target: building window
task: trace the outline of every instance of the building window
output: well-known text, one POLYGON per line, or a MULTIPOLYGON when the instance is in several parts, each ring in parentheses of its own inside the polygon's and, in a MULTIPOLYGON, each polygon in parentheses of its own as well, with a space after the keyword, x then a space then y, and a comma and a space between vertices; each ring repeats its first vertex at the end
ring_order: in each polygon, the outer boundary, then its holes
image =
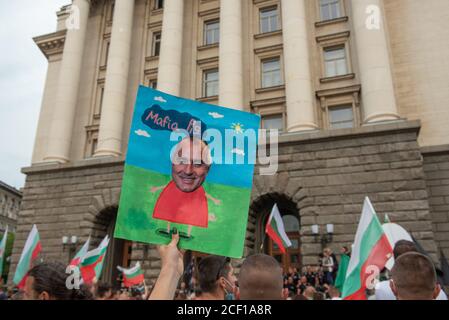
POLYGON ((354 120, 353 109, 351 105, 347 105, 345 106, 333 107, 329 107, 328 111, 329 115, 329 126, 331 129, 352 128, 354 127, 354 120))
POLYGON ((341 17, 341 7, 340 0, 320 0, 320 5, 321 21, 323 21, 335 19, 341 17))
POLYGON ((160 55, 161 41, 161 32, 155 32, 154 34, 153 32, 152 49, 152 56, 158 56, 160 55))
POLYGON ((347 74, 348 70, 347 69, 347 64, 345 47, 341 47, 337 48, 332 48, 324 49, 325 77, 332 77, 347 74))
POLYGON ((154 0, 154 8, 155 10, 162 9, 164 5, 164 0, 154 0))
POLYGON ((108 41, 107 40, 105 49, 104 64, 102 65, 107 66, 109 53, 110 47, 110 41, 108 41))
POLYGON ((275 59, 271 59, 262 61, 262 88, 266 88, 271 87, 278 86, 282 84, 281 76, 280 59, 278 58, 273 58, 275 59))
POLYGON ((211 45, 219 42, 220 31, 219 30, 219 21, 217 20, 213 20, 215 21, 211 21, 205 22, 204 27, 204 45, 211 45))
POLYGON ((217 96, 219 91, 218 80, 219 80, 218 69, 214 69, 212 70, 208 70, 204 71, 203 76, 203 97, 208 97, 217 96))
POLYGON ((91 148, 91 155, 93 156, 95 153, 97 149, 98 143, 98 138, 93 138, 91 148))
POLYGON ((148 85, 149 87, 153 89, 157 89, 157 80, 155 79, 150 79, 148 85))
POLYGON ((96 115, 101 115, 102 108, 104 97, 104 87, 101 87, 100 91, 100 95, 99 104, 98 106, 96 115))
POLYGON ((109 16, 109 21, 112 21, 113 20, 115 5, 115 0, 111 5, 109 16))
POLYGON ((279 30, 279 19, 278 8, 276 7, 272 7, 268 8, 262 9, 260 11, 260 33, 264 33, 273 32, 279 30))
POLYGON ((283 117, 280 113, 279 115, 276 115, 262 116, 262 128, 265 129, 270 130, 268 129, 283 131, 284 129, 284 124, 283 117))

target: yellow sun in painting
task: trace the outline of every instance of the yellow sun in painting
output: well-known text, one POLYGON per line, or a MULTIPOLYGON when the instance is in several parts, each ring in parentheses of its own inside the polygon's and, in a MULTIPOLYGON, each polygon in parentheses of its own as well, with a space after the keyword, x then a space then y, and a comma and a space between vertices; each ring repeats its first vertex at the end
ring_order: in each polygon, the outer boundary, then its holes
POLYGON ((243 128, 244 126, 242 124, 238 123, 233 123, 231 127, 236 133, 243 133, 243 128))

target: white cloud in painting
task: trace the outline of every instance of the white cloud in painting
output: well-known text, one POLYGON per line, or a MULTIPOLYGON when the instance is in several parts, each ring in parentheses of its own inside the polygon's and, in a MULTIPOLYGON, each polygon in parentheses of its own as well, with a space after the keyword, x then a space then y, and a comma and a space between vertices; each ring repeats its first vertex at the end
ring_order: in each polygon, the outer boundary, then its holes
POLYGON ((147 137, 147 138, 151 137, 149 133, 147 131, 140 129, 138 130, 136 130, 135 133, 136 134, 140 136, 147 137))
POLYGON ((208 114, 215 119, 219 119, 224 118, 224 115, 222 115, 216 112, 209 112, 208 114))
POLYGON ((166 103, 167 102, 163 97, 159 96, 158 96, 153 99, 156 101, 158 101, 162 103, 166 103))

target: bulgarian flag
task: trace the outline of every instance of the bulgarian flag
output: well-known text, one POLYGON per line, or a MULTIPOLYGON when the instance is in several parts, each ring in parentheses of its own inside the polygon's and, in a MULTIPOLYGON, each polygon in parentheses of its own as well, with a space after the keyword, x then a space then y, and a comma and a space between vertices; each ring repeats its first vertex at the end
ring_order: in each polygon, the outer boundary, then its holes
POLYGON ((291 246, 292 244, 287 235, 285 231, 284 225, 280 213, 276 204, 273 207, 267 223, 265 231, 268 235, 277 245, 284 254, 286 253, 286 248, 291 246))
POLYGON ((123 268, 119 266, 117 267, 120 272, 122 272, 123 276, 123 283, 125 287, 129 288, 133 286, 141 284, 144 280, 144 275, 139 262, 132 268, 128 269, 123 268))
POLYGON ((377 217, 376 213, 368 197, 366 197, 364 203, 361 218, 357 230, 351 257, 349 263, 345 281, 343 287, 342 297, 346 300, 366 300, 366 295, 365 291, 370 283, 374 273, 379 273, 384 267, 387 261, 392 255, 393 250, 389 241, 384 232, 380 222, 377 217))
POLYGON ((101 268, 97 268, 100 264, 102 268, 104 258, 106 253, 109 241, 109 237, 107 235, 102 241, 98 247, 86 253, 81 260, 80 265, 79 263, 80 268, 80 272, 84 283, 89 284, 93 283, 94 279, 99 279, 101 272, 101 268))
POLYGON ((75 256, 70 263, 70 266, 79 266, 83 257, 85 256, 88 251, 89 246, 90 242, 90 235, 87 240, 83 246, 78 252, 75 256))
POLYGON ((5 252, 7 239, 8 233, 8 227, 7 227, 3 235, 3 237, 0 243, 0 278, 2 277, 4 260, 5 256, 4 258, 5 252))
POLYGON ((33 262, 37 257, 41 250, 41 245, 38 231, 36 225, 33 225, 32 229, 27 239, 19 261, 16 270, 13 280, 14 284, 15 284, 20 288, 24 287, 28 272, 33 262))

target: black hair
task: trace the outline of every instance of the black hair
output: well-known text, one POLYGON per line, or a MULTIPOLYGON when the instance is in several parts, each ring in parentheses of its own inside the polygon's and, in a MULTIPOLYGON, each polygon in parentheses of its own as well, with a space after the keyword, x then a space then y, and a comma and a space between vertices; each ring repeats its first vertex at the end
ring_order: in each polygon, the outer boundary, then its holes
POLYGON ((65 272, 67 267, 63 264, 58 262, 44 262, 35 266, 29 271, 28 276, 33 278, 33 290, 39 294, 47 292, 51 299, 60 300, 92 300, 93 296, 90 292, 84 285, 80 285, 79 289, 73 288, 74 289, 69 289, 66 284, 67 277, 70 275, 65 272))
POLYGON ((214 255, 210 255, 202 259, 198 266, 198 279, 200 288, 203 293, 209 293, 214 292, 217 288, 217 280, 221 277, 225 277, 230 270, 230 259, 226 257, 218 256, 214 255))
POLYGON ((112 293, 112 287, 110 284, 102 282, 101 282, 97 284, 96 295, 99 298, 104 298, 109 291, 112 293))
POLYGON ((408 252, 418 252, 418 250, 414 242, 406 240, 401 240, 397 241, 394 247, 393 252, 394 258, 395 260, 401 255, 408 252))

